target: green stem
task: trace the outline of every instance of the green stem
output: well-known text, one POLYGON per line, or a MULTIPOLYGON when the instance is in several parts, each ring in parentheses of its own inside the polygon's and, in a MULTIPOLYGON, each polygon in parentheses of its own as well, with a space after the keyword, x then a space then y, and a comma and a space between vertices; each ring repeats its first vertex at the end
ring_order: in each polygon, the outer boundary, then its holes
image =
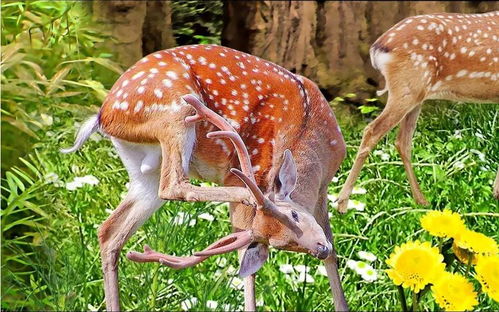
POLYGON ((418 302, 418 293, 414 292, 412 294, 412 302, 413 306, 412 307, 412 311, 415 312, 419 311, 418 302))
POLYGON ((399 297, 400 302, 402 307, 402 311, 405 312, 407 312, 408 311, 407 306, 406 299, 403 287, 400 285, 398 286, 397 286, 399 297))
POLYGON ((442 253, 443 245, 443 239, 444 241, 443 237, 439 237, 439 245, 438 243, 439 252, 442 253))
POLYGON ((466 277, 469 273, 471 266, 473 258, 473 253, 471 252, 469 252, 468 256, 468 260, 466 270, 466 275, 465 273, 466 277))

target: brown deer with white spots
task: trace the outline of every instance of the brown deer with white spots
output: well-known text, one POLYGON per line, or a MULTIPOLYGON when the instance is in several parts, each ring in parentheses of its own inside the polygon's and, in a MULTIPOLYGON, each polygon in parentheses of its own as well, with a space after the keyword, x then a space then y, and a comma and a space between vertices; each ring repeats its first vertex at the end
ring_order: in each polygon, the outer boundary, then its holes
MULTIPOLYGON (((418 204, 427 205, 428 203, 421 191, 411 164, 411 152, 412 138, 423 101, 427 99, 441 99, 465 101, 499 103, 499 11, 482 14, 453 14, 445 13, 410 17, 403 20, 386 32, 371 46, 370 53, 372 65, 382 73, 386 81, 386 88, 378 94, 388 90, 389 94, 386 106, 380 115, 366 127, 356 159, 347 179, 338 197, 338 209, 341 213, 346 211, 349 197, 365 160, 370 152, 384 135, 398 124, 400 125, 396 146, 402 159, 414 198, 418 204)), ((499 199, 499 171, 494 186, 494 194, 499 199)))
POLYGON ((99 234, 107 310, 119 310, 118 279, 118 258, 123 245, 142 223, 167 200, 230 202, 230 214, 234 232, 190 257, 180 257, 161 254, 145 246, 143 253, 131 252, 127 255, 130 260, 141 262, 158 262, 176 269, 192 266, 212 255, 239 250, 241 264, 240 275, 245 277, 245 310, 255 310, 254 287, 255 272, 266 262, 269 246, 285 250, 308 253, 324 261, 331 287, 336 309, 344 311, 347 307, 340 282, 327 209, 327 188, 345 155, 345 144, 331 108, 314 83, 265 60, 231 49, 214 45, 191 45, 157 52, 145 57, 125 72, 114 85, 104 102, 99 114, 88 120, 79 131, 74 147, 63 152, 76 151, 93 132, 100 131, 111 138, 128 172, 131 181, 128 195, 99 229, 99 234), (188 178, 197 178, 224 185, 219 187, 203 187, 191 185, 188 178))

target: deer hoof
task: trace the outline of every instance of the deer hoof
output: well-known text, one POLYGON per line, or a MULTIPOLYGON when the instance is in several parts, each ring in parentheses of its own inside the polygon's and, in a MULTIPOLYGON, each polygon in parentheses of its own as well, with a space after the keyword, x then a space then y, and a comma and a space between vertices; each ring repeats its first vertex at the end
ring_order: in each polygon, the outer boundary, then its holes
POLYGON ((341 214, 345 214, 347 211, 348 203, 348 199, 338 199, 337 211, 341 214))

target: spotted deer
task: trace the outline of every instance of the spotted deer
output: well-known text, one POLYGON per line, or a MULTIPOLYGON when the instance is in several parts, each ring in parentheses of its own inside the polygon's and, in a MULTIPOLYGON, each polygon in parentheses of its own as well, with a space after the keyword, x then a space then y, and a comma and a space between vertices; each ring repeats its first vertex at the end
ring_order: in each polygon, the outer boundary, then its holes
MULTIPOLYGON (((399 123, 400 127, 396 142, 396 146, 403 162, 413 196, 418 204, 427 205, 428 203, 421 191, 411 164, 411 152, 412 138, 423 101, 427 99, 442 99, 464 101, 499 103, 499 11, 482 14, 453 14, 447 13, 415 16, 404 19, 379 37, 370 48, 371 64, 381 72, 386 81, 386 88, 377 94, 389 92, 387 104, 381 114, 365 128, 362 140, 353 166, 338 198, 338 210, 345 213, 349 197, 365 160, 370 152, 384 135, 399 123)), ((499 171, 494 186, 494 194, 499 200, 499 171)))
POLYGON ((211 255, 239 250, 241 264, 240 273, 245 279, 245 310, 255 310, 254 287, 255 273, 267 260, 269 246, 288 251, 305 252, 324 260, 336 309, 348 310, 341 287, 327 209, 327 188, 345 155, 345 144, 331 108, 314 83, 279 66, 254 56, 217 45, 191 45, 160 51, 145 57, 125 72, 115 83, 97 115, 89 119, 79 130, 74 146, 62 152, 72 152, 78 149, 93 132, 99 131, 110 138, 127 170, 131 182, 128 194, 98 230, 104 278, 106 306, 108 310, 119 310, 118 277, 118 257, 124 244, 143 222, 167 200, 230 202, 230 217, 234 232, 190 257, 179 257, 162 254, 145 246, 143 253, 131 252, 127 255, 130 260, 141 262, 157 262, 177 269, 195 265, 211 255), (203 187, 190 184, 189 177, 211 181, 223 186, 203 187))

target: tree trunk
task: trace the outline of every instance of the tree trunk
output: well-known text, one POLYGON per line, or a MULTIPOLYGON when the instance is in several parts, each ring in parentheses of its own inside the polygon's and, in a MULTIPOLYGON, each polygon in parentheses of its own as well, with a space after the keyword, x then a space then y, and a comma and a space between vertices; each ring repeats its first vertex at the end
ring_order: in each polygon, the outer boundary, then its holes
POLYGON ((173 34, 172 23, 172 10, 169 1, 147 1, 147 13, 145 17, 145 21, 143 27, 143 33, 142 37, 143 45, 143 54, 146 55, 156 51, 174 47, 176 44, 173 34))
POLYGON ((397 22, 408 16, 430 13, 445 12, 484 12, 499 9, 498 2, 475 2, 468 1, 450 2, 389 1, 379 2, 357 1, 344 2, 336 1, 327 2, 289 1, 227 1, 224 8, 225 21, 221 44, 256 55, 274 62, 292 71, 307 76, 318 84, 328 96, 355 93, 362 98, 370 97, 383 83, 381 75, 370 66, 369 47, 379 36, 397 22))
POLYGON ((155 51, 171 47, 175 45, 171 23, 171 10, 169 2, 145 1, 107 1, 101 0, 93 2, 93 16, 96 21, 102 25, 102 30, 113 38, 104 44, 109 50, 117 54, 117 61, 126 67, 131 66, 144 55, 155 51))

